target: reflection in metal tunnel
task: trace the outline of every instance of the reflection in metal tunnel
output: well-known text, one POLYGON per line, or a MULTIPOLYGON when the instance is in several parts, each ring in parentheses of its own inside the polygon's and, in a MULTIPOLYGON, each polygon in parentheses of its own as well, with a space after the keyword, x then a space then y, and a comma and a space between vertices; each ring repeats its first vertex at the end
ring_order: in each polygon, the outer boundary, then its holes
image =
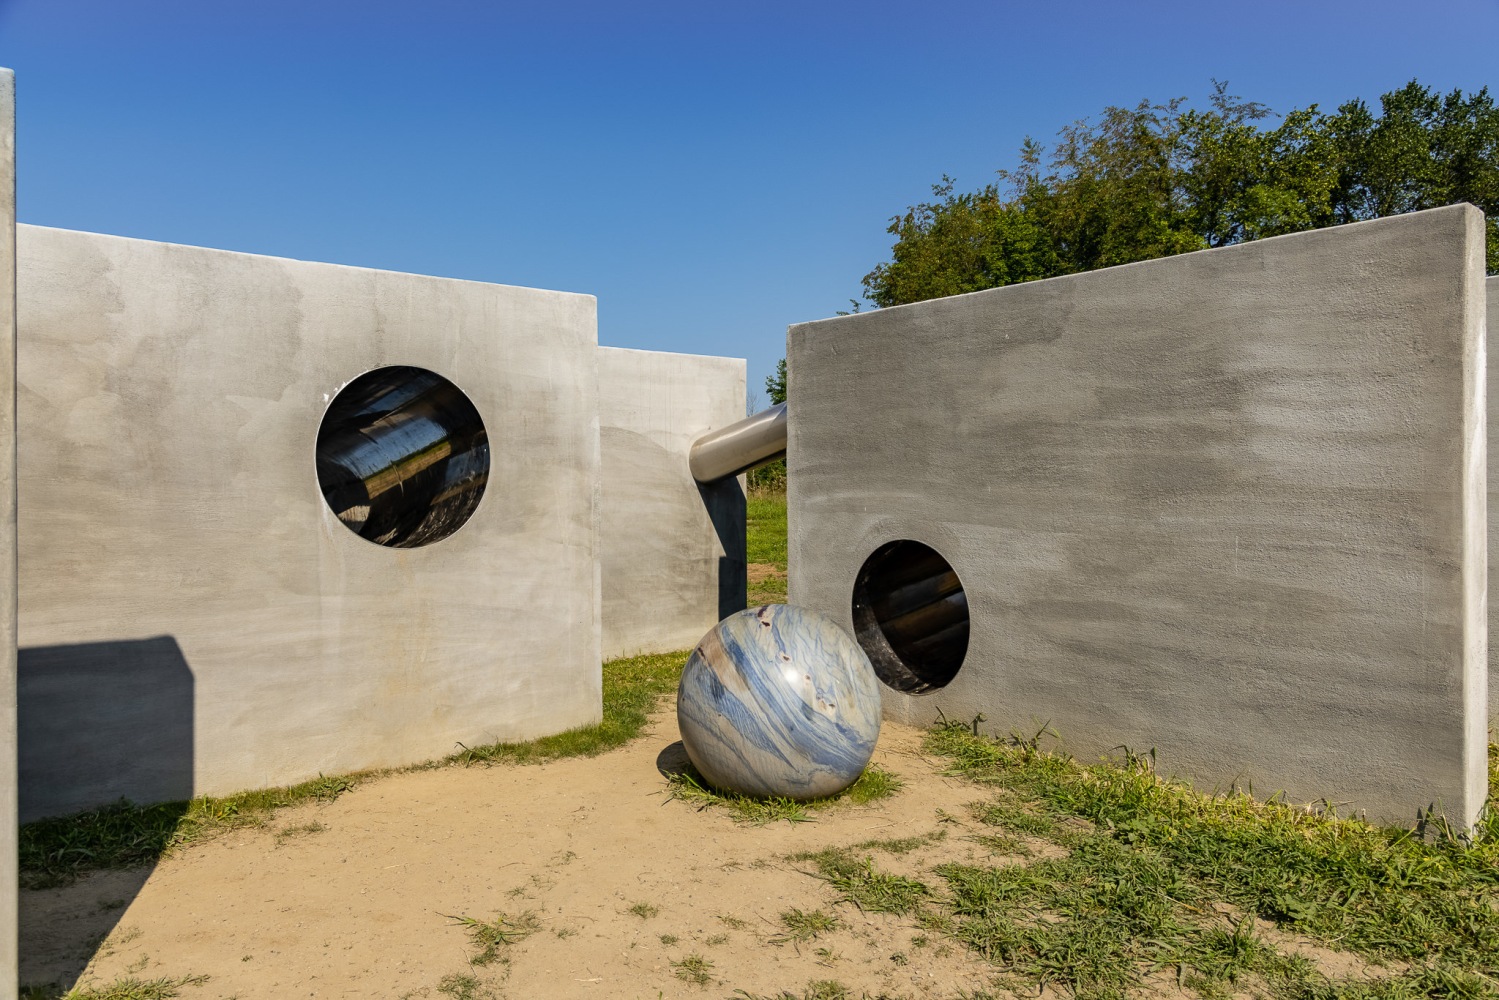
POLYGON ((963 586, 952 566, 936 551, 921 543, 909 540, 896 540, 881 546, 866 560, 857 577, 853 594, 853 620, 856 638, 865 651, 882 682, 897 690, 914 695, 945 687, 957 675, 966 655, 969 638, 969 611, 963 586))
POLYGON ((330 508, 348 528, 369 541, 392 547, 415 547, 439 541, 459 529, 475 511, 483 495, 489 472, 488 435, 476 407, 455 385, 435 373, 415 367, 394 366, 373 370, 354 379, 331 402, 320 425, 316 447, 316 465, 320 488, 330 508))

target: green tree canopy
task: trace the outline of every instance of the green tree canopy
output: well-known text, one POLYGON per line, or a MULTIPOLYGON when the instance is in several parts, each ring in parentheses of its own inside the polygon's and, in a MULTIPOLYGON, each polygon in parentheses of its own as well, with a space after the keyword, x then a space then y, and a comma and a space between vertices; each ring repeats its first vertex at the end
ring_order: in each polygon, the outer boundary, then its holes
POLYGON ((1487 262, 1489 273, 1499 273, 1499 112, 1486 87, 1470 96, 1457 89, 1444 97, 1414 81, 1381 97, 1378 115, 1362 100, 1349 101, 1328 115, 1314 105, 1276 117, 1266 106, 1231 95, 1216 81, 1206 109, 1189 108, 1185 100, 1107 108, 1096 121, 1083 120, 1062 128, 1051 154, 1031 139, 1024 141, 1016 168, 999 172, 999 183, 959 194, 949 176, 933 187, 933 199, 892 218, 888 231, 896 238, 889 259, 863 277, 866 299, 884 307, 1465 201, 1476 205, 1488 215, 1487 262))
POLYGON ((787 401, 787 379, 786 358, 779 359, 775 375, 766 377, 765 387, 772 405, 783 403, 787 401))

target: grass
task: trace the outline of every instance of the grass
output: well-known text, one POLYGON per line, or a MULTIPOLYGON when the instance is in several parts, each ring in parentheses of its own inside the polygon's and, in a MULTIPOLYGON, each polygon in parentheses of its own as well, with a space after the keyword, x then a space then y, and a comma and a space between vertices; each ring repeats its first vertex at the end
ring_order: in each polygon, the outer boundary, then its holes
POLYGON ((806 942, 814 939, 820 934, 835 930, 840 926, 838 918, 819 909, 807 912, 794 908, 780 913, 780 920, 785 930, 784 934, 772 939, 772 943, 783 943, 787 941, 806 942))
POLYGON ((747 499, 747 562, 762 568, 748 584, 748 604, 752 607, 772 603, 784 603, 787 599, 787 527, 786 496, 783 482, 780 488, 764 490, 752 489, 747 499), (774 571, 765 571, 763 567, 770 567, 774 571))
MULTIPOLYGON (((371 771, 320 777, 296 785, 145 806, 122 802, 69 816, 27 823, 20 828, 19 861, 23 888, 43 888, 67 885, 91 870, 129 868, 154 863, 166 853, 236 828, 265 826, 277 810, 313 802, 330 802, 366 781, 393 771, 371 771)), ((674 690, 687 652, 636 657, 613 661, 603 666, 603 718, 600 724, 525 743, 500 743, 462 750, 446 759, 401 769, 418 770, 439 766, 508 763, 536 763, 571 756, 594 756, 619 746, 638 736, 661 696, 674 690)))
POLYGON ((839 803, 864 804, 893 796, 903 786, 899 777, 871 764, 852 786, 835 795, 819 799, 800 801, 781 796, 759 797, 712 789, 697 771, 689 765, 686 769, 669 777, 670 797, 695 805, 700 809, 715 807, 726 809, 736 821, 759 825, 783 821, 794 823, 811 821, 811 812, 839 803))
POLYGON ((800 856, 846 900, 864 909, 903 914, 965 943, 994 962, 1021 989, 1059 985, 1081 1000, 1120 1000, 1147 988, 1150 977, 1165 975, 1205 999, 1248 991, 1283 1000, 1401 1000, 1418 997, 1464 1000, 1499 999, 1499 818, 1486 814, 1474 844, 1435 830, 1382 829, 1354 820, 1254 800, 1245 794, 1205 795, 1155 774, 1149 759, 1127 754, 1124 760, 1087 765, 1029 742, 975 736, 966 726, 949 726, 928 734, 927 749, 948 759, 951 772, 985 783, 997 795, 973 808, 973 816, 1001 837, 1043 837, 1063 849, 1060 857, 1000 866, 945 864, 933 869, 933 884, 881 871, 859 848, 837 848, 800 856), (1374 978, 1330 979, 1304 956, 1284 952, 1275 944, 1278 931, 1304 936, 1325 947, 1355 953, 1375 969, 1374 978))
POLYGON ((318 820, 306 823, 291 825, 278 830, 275 835, 278 842, 282 842, 299 837, 324 832, 329 828, 318 820))
POLYGON ((929 887, 918 880, 877 870, 869 856, 862 856, 855 849, 835 847, 816 852, 793 855, 791 860, 812 862, 816 873, 840 893, 841 901, 850 902, 863 911, 892 913, 899 915, 914 915, 926 900, 934 894, 929 887))
POLYGON ((851 847, 855 851, 871 851, 876 850, 895 855, 903 855, 945 839, 948 835, 946 829, 940 829, 929 834, 898 838, 875 839, 862 842, 851 847))
POLYGON ((774 565, 783 573, 787 571, 787 504, 785 491, 754 491, 747 498, 747 562, 774 565))
POLYGON ((529 936, 538 929, 539 923, 535 915, 528 911, 514 918, 500 912, 493 920, 485 921, 470 917, 446 915, 450 920, 466 929, 476 952, 469 960, 471 965, 478 966, 489 965, 502 957, 503 949, 529 936))
POLYGON ((20 1000, 173 1000, 179 996, 181 987, 199 985, 208 981, 209 977, 200 975, 172 979, 162 978, 147 980, 124 978, 105 986, 78 986, 64 993, 52 986, 30 986, 22 988, 19 994, 20 1000))
POLYGON ((659 907, 644 901, 640 901, 635 903, 628 908, 628 912, 642 919, 648 919, 653 918, 659 914, 659 907))
POLYGON ((154 862, 167 851, 223 831, 250 826, 263 826, 277 809, 312 802, 330 802, 369 778, 373 771, 318 778, 292 786, 251 791, 227 797, 201 797, 190 801, 141 806, 123 802, 66 817, 36 821, 20 827, 19 860, 22 887, 45 888, 69 884, 82 874, 96 869, 128 868, 154 862))
POLYGON ((437 992, 454 1000, 499 1000, 499 994, 485 984, 477 977, 468 973, 456 973, 444 976, 438 983, 437 992))
MULTIPOLYGON (((742 990, 736 990, 734 996, 747 1000, 856 1000, 854 993, 849 987, 835 980, 816 980, 810 982, 801 993, 786 991, 770 996, 749 993, 742 990)), ((877 998, 866 992, 862 992, 858 995, 857 1000, 903 1000, 903 998, 880 994, 877 998)))
POLYGON ((691 954, 678 961, 670 962, 674 975, 679 979, 701 986, 707 986, 714 980, 709 971, 713 968, 713 963, 697 954, 691 954))

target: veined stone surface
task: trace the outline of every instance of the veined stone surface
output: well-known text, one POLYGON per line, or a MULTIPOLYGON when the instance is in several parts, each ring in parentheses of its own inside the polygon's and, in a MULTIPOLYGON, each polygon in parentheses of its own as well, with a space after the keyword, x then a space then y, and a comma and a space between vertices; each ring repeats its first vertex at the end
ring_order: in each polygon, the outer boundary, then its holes
POLYGON ((819 613, 784 605, 766 605, 727 617, 706 634, 684 668, 678 691, 678 720, 688 757, 707 780, 717 788, 752 795, 778 795, 808 800, 835 794, 859 779, 872 754, 880 730, 880 693, 873 669, 862 649, 839 625, 819 613))

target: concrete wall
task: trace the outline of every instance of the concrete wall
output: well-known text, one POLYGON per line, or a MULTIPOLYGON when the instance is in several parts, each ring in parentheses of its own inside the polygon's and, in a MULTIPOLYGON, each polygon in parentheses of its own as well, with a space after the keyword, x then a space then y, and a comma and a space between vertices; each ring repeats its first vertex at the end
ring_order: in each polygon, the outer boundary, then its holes
MULTIPOLYGON (((1491 725, 1499 725, 1499 664, 1499 633, 1496 628, 1495 616, 1491 608, 1489 623, 1489 646, 1488 697, 1491 725)), ((1499 429, 1493 416, 1496 405, 1490 404, 1490 411, 1487 458, 1488 466, 1488 510, 1494 512, 1499 501, 1499 469, 1495 467, 1499 456, 1499 439, 1495 438, 1499 429)), ((1499 582, 1496 578, 1496 564, 1499 560, 1499 515, 1490 514, 1488 522, 1490 561, 1488 590, 1490 594, 1499 593, 1499 582)), ((1487 278, 1485 283, 1487 303, 1487 332, 1499 331, 1499 276, 1487 278)), ((1492 387, 1499 383, 1499 372, 1495 366, 1495 350, 1490 350, 1487 355, 1488 383, 1492 387)))
POLYGON ((0 68, 0 1000, 10 1000, 17 995, 18 981, 17 846, 16 680, 15 387, 15 282, 16 266, 15 223, 15 84, 13 71, 0 68))
POLYGON ((325 773, 418 761, 470 744, 533 737, 596 721, 600 712, 600 646, 595 505, 598 464, 595 301, 587 296, 333 266, 24 226, 19 231, 20 790, 23 819, 62 813, 124 797, 146 802, 286 783, 325 773), (322 498, 314 468, 314 446, 324 408, 344 383, 386 364, 418 366, 452 379, 476 406, 488 430, 492 464, 486 492, 473 517, 452 536, 421 548, 388 548, 362 540, 336 519, 322 498))
POLYGON ((742 360, 600 347, 598 356, 601 465, 600 499, 603 651, 605 658, 694 647, 713 623, 745 606, 745 501, 741 480, 734 479, 710 488, 697 487, 687 469, 687 449, 703 433, 743 419, 746 402, 746 363, 742 360))
POLYGON ((1303 802, 1324 798, 1382 820, 1408 822, 1430 805, 1466 826, 1485 800, 1486 637, 1483 216, 1461 206, 796 326, 789 331, 789 366, 796 409, 789 438, 791 599, 851 622, 851 591, 864 559, 888 540, 913 538, 944 554, 965 584, 972 632, 964 666, 949 686, 921 698, 886 690, 887 715, 922 724, 983 714, 985 730, 1034 732, 1047 722, 1084 758, 1120 745, 1159 749, 1161 770, 1224 789, 1232 783, 1303 802))

